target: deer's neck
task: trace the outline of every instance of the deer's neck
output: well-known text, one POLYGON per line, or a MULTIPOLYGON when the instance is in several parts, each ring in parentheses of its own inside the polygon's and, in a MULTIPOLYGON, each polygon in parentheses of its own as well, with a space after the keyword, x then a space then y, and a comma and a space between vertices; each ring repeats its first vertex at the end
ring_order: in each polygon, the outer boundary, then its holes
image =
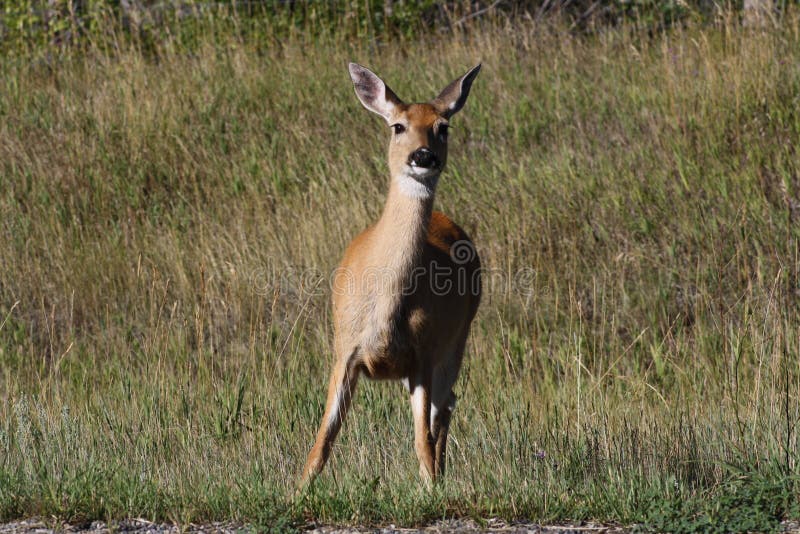
POLYGON ((369 270, 362 279, 365 298, 364 309, 370 311, 362 316, 365 336, 362 349, 377 354, 385 350, 387 345, 397 341, 392 334, 397 332, 397 322, 402 315, 404 297, 415 292, 415 284, 424 283, 415 271, 421 263, 432 211, 433 197, 415 198, 404 193, 397 181, 393 179, 382 215, 372 230, 369 270))
POLYGON ((382 267, 384 280, 391 284, 388 294, 397 295, 400 290, 407 285, 414 270, 419 264, 427 237, 433 202, 433 195, 422 198, 413 197, 406 194, 396 179, 392 181, 382 215, 375 227, 376 253, 375 262, 382 267))

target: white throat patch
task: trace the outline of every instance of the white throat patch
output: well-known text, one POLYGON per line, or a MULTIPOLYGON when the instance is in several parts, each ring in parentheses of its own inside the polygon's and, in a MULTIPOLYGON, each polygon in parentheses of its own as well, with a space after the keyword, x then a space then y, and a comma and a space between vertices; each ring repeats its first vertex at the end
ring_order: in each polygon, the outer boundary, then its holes
POLYGON ((401 192, 410 198, 421 199, 429 198, 434 194, 440 171, 422 171, 413 167, 406 166, 403 172, 396 178, 401 192))

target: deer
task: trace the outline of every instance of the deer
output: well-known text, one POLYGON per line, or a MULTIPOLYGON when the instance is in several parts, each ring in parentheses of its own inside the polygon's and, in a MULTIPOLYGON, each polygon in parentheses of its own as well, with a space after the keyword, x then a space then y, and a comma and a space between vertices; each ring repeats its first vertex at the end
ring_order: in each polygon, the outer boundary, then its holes
POLYGON ((352 240, 332 278, 335 363, 331 372, 324 415, 302 473, 300 487, 306 487, 323 469, 350 406, 360 375, 376 380, 401 380, 410 396, 414 427, 414 447, 422 480, 428 485, 444 476, 448 432, 456 400, 453 388, 460 371, 470 328, 481 299, 480 260, 468 235, 447 216, 433 209, 435 190, 447 159, 449 119, 463 108, 481 65, 477 65, 445 87, 436 98, 426 103, 404 103, 375 73, 357 63, 349 63, 349 71, 357 98, 366 109, 382 117, 391 129, 388 153, 390 184, 380 219, 352 240))

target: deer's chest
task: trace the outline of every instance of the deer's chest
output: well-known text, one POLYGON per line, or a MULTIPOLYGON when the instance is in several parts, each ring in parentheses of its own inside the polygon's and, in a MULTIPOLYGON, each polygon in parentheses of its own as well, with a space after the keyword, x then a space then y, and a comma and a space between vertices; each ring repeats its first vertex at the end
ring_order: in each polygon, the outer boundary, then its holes
POLYGON ((394 379, 409 376, 414 364, 420 319, 419 312, 409 311, 402 299, 397 299, 393 302, 382 302, 380 298, 373 298, 356 307, 362 312, 348 322, 356 327, 352 332, 353 340, 358 347, 367 377, 379 379, 394 379))

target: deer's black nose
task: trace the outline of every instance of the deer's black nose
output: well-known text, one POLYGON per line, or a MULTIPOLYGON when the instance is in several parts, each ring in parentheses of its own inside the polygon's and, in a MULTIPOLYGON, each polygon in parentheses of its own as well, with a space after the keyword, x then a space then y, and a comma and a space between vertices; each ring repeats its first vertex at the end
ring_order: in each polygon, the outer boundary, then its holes
POLYGON ((426 148, 419 148, 410 155, 409 160, 409 165, 425 168, 434 168, 439 166, 439 160, 433 152, 426 148))

